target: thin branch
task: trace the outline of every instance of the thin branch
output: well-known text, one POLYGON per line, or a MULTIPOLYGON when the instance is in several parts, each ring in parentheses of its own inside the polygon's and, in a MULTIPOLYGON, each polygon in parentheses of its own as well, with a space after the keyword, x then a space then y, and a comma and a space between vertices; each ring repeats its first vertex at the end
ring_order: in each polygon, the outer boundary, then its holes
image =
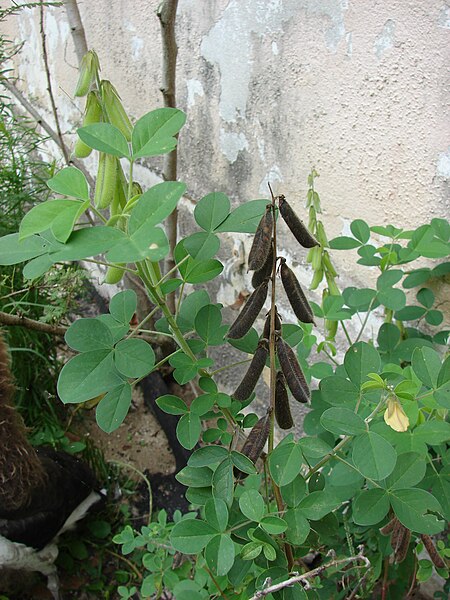
POLYGON ((358 555, 353 556, 338 560, 334 560, 308 572, 302 575, 296 575, 283 582, 269 586, 262 590, 257 591, 250 600, 257 600, 270 594, 292 586, 297 583, 308 582, 308 580, 316 577, 322 574, 327 569, 353 562, 362 561, 367 569, 372 568, 369 559, 363 555, 361 551, 358 555))
POLYGON ((59 141, 59 145, 63 154, 67 165, 69 162, 69 154, 61 132, 60 124, 55 100, 52 88, 51 78, 46 43, 46 39, 44 23, 44 2, 41 0, 40 7, 40 30, 42 49, 42 53, 47 82, 47 88, 52 108, 57 134, 59 141))
MULTIPOLYGON (((36 122, 49 136, 61 149, 60 140, 57 134, 53 129, 41 115, 33 106, 13 83, 5 79, 1 79, 0 82, 19 102, 23 107, 33 118, 36 122)), ((92 189, 95 187, 95 182, 93 178, 82 162, 75 158, 71 158, 69 162, 82 171, 92 189)))
POLYGON ((80 64, 83 57, 88 51, 87 42, 85 32, 76 0, 65 0, 64 5, 66 9, 67 17, 73 39, 74 47, 78 62, 80 64))
POLYGON ((67 330, 67 327, 52 325, 24 317, 3 312, 0 312, 0 323, 5 325, 25 327, 29 329, 58 336, 64 336, 67 330))
MULTIPOLYGON (((175 37, 175 22, 178 3, 178 0, 164 0, 157 14, 160 21, 162 41, 162 85, 161 89, 163 96, 165 107, 176 108, 176 62, 178 50, 175 37)), ((177 241, 177 232, 178 212, 176 207, 166 221, 166 225, 170 250, 169 256, 166 260, 166 272, 171 272, 173 277, 175 276, 174 265, 175 267, 174 251, 177 241)), ((177 177, 177 146, 173 151, 164 156, 163 177, 166 181, 175 181, 177 177)), ((171 292, 167 297, 167 303, 172 313, 175 314, 175 292, 171 292)))

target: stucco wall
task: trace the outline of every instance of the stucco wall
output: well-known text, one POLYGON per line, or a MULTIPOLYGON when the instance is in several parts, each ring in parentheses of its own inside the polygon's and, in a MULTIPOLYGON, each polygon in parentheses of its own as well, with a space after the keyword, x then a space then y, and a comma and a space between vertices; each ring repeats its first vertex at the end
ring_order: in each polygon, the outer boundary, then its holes
MULTIPOLYGON (((450 59, 450 4, 447 0, 387 1, 305 0, 179 0, 177 39, 179 47, 177 101, 189 118, 180 138, 179 178, 188 183, 190 198, 197 199, 214 189, 227 193, 234 203, 267 196, 267 180, 303 213, 307 175, 314 164, 321 176, 317 185, 324 210, 324 218, 329 238, 347 231, 351 219, 364 218, 371 224, 391 223, 413 228, 435 216, 449 217, 450 137, 448 66, 450 59)), ((136 118, 163 103, 159 89, 161 79, 160 32, 156 11, 160 0, 78 0, 89 46, 99 53, 103 77, 113 80, 131 114, 136 118)), ((45 20, 50 59, 63 127, 69 130, 80 117, 80 102, 71 99, 77 75, 73 44, 63 8, 49 8, 45 20)), ((26 10, 6 24, 10 34, 25 45, 16 62, 23 89, 43 107, 48 107, 45 77, 41 62, 38 11, 26 10)), ((353 278, 360 284, 367 275, 367 268, 356 271, 350 253, 334 253, 345 283, 353 278)), ((228 302, 249 281, 244 273, 233 279, 234 290, 223 280, 219 296, 228 302)), ((235 236, 226 254, 245 255, 249 243, 244 236, 235 236)), ((301 261, 298 251, 286 242, 285 253, 301 261)), ((147 163, 156 173, 161 165, 158 159, 147 163)), ((300 279, 307 284, 310 275, 300 268, 300 279)))

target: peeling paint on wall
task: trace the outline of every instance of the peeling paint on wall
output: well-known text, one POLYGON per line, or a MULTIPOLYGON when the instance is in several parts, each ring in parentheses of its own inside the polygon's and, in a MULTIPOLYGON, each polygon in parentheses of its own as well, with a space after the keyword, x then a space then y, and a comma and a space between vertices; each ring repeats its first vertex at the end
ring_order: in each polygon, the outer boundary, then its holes
POLYGON ((195 79, 190 79, 186 81, 187 91, 187 105, 189 109, 194 105, 196 100, 195 97, 197 96, 204 97, 204 90, 202 84, 199 80, 195 79))
POLYGON ((437 175, 446 179, 450 179, 450 145, 446 152, 441 153, 439 156, 436 169, 437 175))
POLYGON ((243 133, 228 132, 221 128, 220 131, 220 146, 222 153, 226 156, 230 163, 235 162, 237 158, 240 151, 248 149, 248 141, 243 133))
POLYGON ((393 20, 389 19, 386 22, 381 32, 375 41, 374 46, 374 51, 379 61, 385 52, 386 52, 394 46, 395 24, 393 20))
POLYGON ((438 23, 439 26, 448 29, 450 29, 450 7, 447 3, 446 5, 442 7, 439 14, 438 23))
POLYGON ((267 173, 262 180, 259 186, 259 194, 263 197, 268 196, 268 184, 270 183, 273 188, 275 182, 282 183, 283 179, 280 168, 274 164, 267 173))

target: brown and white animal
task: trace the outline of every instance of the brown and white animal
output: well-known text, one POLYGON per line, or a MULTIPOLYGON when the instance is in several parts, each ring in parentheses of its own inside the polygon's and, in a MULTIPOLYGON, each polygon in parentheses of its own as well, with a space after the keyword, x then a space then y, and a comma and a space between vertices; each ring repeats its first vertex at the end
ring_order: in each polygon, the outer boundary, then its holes
POLYGON ((58 554, 57 539, 63 532, 73 527, 103 495, 91 470, 85 463, 66 453, 47 448, 34 449, 27 439, 25 424, 13 404, 14 390, 6 345, 0 331, 0 574, 2 568, 37 571, 47 576, 47 585, 55 600, 60 599, 57 573, 54 562, 58 554))

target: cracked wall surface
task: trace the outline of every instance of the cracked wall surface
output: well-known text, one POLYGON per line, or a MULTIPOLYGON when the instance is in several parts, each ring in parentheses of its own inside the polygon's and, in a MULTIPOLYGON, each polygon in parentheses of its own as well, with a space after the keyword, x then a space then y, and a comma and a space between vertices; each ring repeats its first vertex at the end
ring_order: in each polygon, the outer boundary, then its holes
MULTIPOLYGON (((190 197, 195 200, 212 191, 224 191, 235 204, 267 195, 267 181, 277 193, 283 193, 303 216, 307 175, 313 165, 321 175, 317 183, 324 211, 323 219, 330 238, 347 231, 351 220, 361 217, 373 225, 390 223, 410 228, 439 216, 449 217, 450 139, 449 99, 450 7, 448 0, 419 0, 415 3, 338 0, 179 0, 176 32, 178 41, 177 102, 189 117, 180 137, 179 176, 188 186, 190 197)), ((161 105, 161 47, 159 22, 155 14, 160 0, 98 0, 94 2, 78 1, 88 43, 100 56, 103 77, 113 81, 133 118, 161 105)), ((47 8, 45 21, 51 69, 64 131, 79 123, 82 101, 71 99, 77 78, 76 59, 64 8, 47 8)), ((26 9, 6 23, 6 31, 16 42, 25 42, 21 53, 15 59, 21 87, 51 119, 40 50, 38 10, 26 9)), ((369 269, 354 267, 354 252, 333 253, 344 283, 365 284, 369 269)), ((297 262, 301 277, 307 281, 308 272, 301 265, 305 256, 285 235, 283 253, 297 262)), ((162 166, 160 158, 145 162, 157 174, 162 166)), ((183 206, 187 212, 193 207, 188 201, 183 206)), ((242 276, 242 286, 248 285, 248 278, 242 276)))

